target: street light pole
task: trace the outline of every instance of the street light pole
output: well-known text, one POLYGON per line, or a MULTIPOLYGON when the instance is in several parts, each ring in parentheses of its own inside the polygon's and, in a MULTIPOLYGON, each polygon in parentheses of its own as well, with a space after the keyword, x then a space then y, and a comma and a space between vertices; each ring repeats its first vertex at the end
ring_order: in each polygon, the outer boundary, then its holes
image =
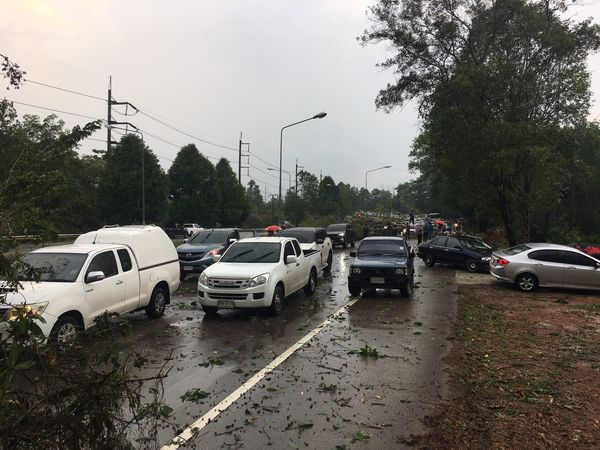
POLYGON ((369 170, 365 172, 365 188, 368 192, 368 173, 371 172, 389 168, 393 167, 391 165, 387 165, 381 167, 369 170))
MULTIPOLYGON (((283 169, 281 171, 284 173, 288 174, 289 180, 289 188, 287 189, 291 190, 291 172, 283 169)), ((269 167, 267 170, 272 171, 276 171, 279 169, 269 167)))
POLYGON ((328 114, 325 112, 321 112, 310 118, 305 119, 285 126, 281 128, 280 135, 280 142, 279 175, 279 200, 281 203, 282 193, 282 151, 283 131, 284 129, 306 122, 315 119, 319 119, 323 118, 328 114))

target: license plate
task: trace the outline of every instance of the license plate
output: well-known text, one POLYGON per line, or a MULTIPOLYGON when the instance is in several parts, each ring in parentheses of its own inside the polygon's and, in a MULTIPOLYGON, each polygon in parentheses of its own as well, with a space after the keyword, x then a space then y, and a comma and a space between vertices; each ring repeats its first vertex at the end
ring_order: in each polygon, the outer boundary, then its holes
POLYGON ((184 271, 193 271, 193 266, 185 266, 183 267, 184 271))
POLYGON ((230 300, 218 300, 217 306, 220 308, 235 308, 235 306, 234 301, 230 300))
POLYGON ((371 284, 385 284, 385 278, 383 277, 371 277, 371 284))

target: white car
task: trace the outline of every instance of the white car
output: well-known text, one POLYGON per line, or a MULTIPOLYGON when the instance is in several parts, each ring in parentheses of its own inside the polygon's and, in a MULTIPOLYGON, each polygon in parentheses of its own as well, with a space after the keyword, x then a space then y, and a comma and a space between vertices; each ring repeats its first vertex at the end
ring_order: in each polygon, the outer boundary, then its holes
POLYGON ((199 225, 195 223, 184 223, 183 226, 188 236, 190 237, 201 231, 205 229, 199 225))
POLYGON ((280 315, 284 298, 303 288, 308 297, 315 292, 318 274, 322 269, 320 252, 303 252, 296 238, 276 237, 262 237, 245 239, 232 244, 220 258, 217 254, 213 257, 217 262, 203 271, 199 278, 198 285, 199 302, 206 314, 214 314, 220 309, 249 308, 269 308, 272 315, 280 315))
POLYGON ((106 312, 119 314, 144 309, 150 318, 162 316, 171 294, 179 288, 179 265, 176 251, 171 241, 161 228, 153 226, 131 226, 125 227, 105 228, 79 236, 74 244, 38 249, 24 256, 21 260, 40 274, 40 281, 20 281, 24 289, 6 293, 5 304, 0 305, 0 316, 10 320, 17 305, 26 307, 45 320, 37 322, 45 336, 60 342, 70 342, 79 330, 94 326, 94 319, 106 312))
POLYGON ((279 237, 295 237, 299 242, 300 246, 303 251, 319 251, 321 255, 321 264, 325 273, 331 272, 333 259, 333 247, 331 239, 324 228, 312 227, 297 227, 293 228, 287 229, 279 233, 279 237))

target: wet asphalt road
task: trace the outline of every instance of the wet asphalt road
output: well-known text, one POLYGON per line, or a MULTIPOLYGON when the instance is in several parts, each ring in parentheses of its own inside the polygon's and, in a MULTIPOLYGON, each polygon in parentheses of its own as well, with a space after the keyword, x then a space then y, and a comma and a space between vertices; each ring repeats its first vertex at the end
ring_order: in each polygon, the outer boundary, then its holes
MULTIPOLYGON (((339 448, 409 448, 413 437, 423 432, 423 419, 446 400, 445 377, 441 360, 449 349, 448 334, 455 317, 456 299, 455 271, 447 268, 427 268, 416 258, 416 289, 411 299, 401 298, 398 291, 379 291, 362 297, 292 356, 222 413, 181 448, 215 449, 304 448, 334 449, 339 448), (377 350, 379 357, 355 354, 367 346, 377 350)), ((140 313, 129 316, 134 328, 128 339, 129 346, 149 360, 137 375, 154 375, 163 364, 172 368, 164 382, 164 401, 175 410, 170 418, 171 425, 160 431, 161 444, 165 444, 235 390, 254 374, 352 299, 347 290, 349 250, 335 250, 332 275, 319 279, 316 295, 307 299, 302 291, 286 299, 283 314, 277 318, 265 317, 258 311, 220 311, 217 318, 206 317, 195 301, 196 279, 186 281, 175 295, 163 318, 152 321, 140 313), (196 402, 181 400, 182 395, 193 389, 203 390, 209 396, 196 402)))

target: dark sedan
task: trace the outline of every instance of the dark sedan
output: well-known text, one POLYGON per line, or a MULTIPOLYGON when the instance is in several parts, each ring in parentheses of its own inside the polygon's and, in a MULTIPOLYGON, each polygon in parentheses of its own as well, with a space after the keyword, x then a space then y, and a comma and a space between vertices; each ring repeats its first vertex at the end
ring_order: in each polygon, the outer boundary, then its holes
POLYGON ((417 251, 417 255, 422 259, 426 265, 430 267, 440 263, 464 267, 471 272, 485 271, 489 271, 489 264, 492 252, 492 248, 479 239, 469 236, 438 236, 430 241, 420 244, 417 251))
POLYGON ((369 237, 362 240, 356 252, 349 253, 355 258, 351 265, 348 280, 349 291, 351 295, 359 295, 362 289, 382 288, 387 289, 400 289, 402 297, 408 297, 412 294, 414 278, 414 254, 403 238, 393 237, 369 237))
POLYGON ((355 238, 355 234, 352 225, 347 223, 330 224, 326 229, 328 235, 331 239, 333 245, 341 245, 344 249, 349 245, 354 248, 355 238))

